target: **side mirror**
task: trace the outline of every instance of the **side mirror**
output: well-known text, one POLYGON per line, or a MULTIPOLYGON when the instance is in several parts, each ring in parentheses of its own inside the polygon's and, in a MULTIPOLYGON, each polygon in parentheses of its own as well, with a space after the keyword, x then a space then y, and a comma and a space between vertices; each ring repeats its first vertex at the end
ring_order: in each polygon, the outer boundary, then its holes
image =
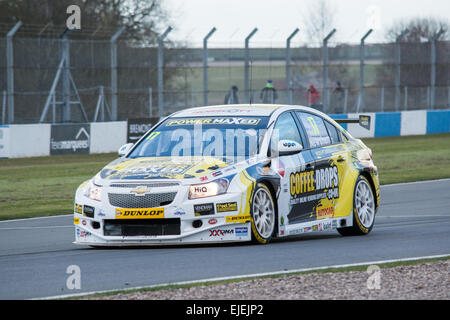
POLYGON ((134 144, 133 143, 129 143, 127 144, 126 144, 122 146, 118 149, 118 153, 119 157, 123 157, 124 156, 130 151, 134 144))
POLYGON ((282 140, 278 142, 278 150, 273 150, 272 148, 272 154, 278 154, 278 156, 286 156, 295 154, 299 153, 303 150, 303 146, 299 143, 291 140, 282 140))

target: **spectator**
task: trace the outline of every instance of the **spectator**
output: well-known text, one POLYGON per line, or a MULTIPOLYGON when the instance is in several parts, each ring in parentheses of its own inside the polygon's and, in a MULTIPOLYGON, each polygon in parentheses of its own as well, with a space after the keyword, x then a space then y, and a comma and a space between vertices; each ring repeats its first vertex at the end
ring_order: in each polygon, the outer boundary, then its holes
POLYGON ((313 84, 310 84, 308 91, 307 89, 307 94, 306 99, 307 97, 308 105, 311 106, 320 103, 320 94, 318 90, 317 91, 313 84))
POLYGON ((275 103, 275 102, 278 97, 277 91, 276 90, 273 85, 272 80, 267 80, 266 86, 262 89, 260 94, 260 98, 264 104, 275 103))
POLYGON ((317 109, 320 110, 322 109, 322 105, 320 104, 320 100, 321 100, 319 91, 317 90, 316 89, 313 84, 310 84, 310 86, 308 90, 307 89, 306 97, 309 106, 317 109))
POLYGON ((337 81, 336 84, 335 88, 333 89, 332 93, 335 98, 334 101, 336 102, 332 104, 334 110, 332 111, 335 113, 343 113, 344 107, 344 98, 345 92, 339 81, 337 81))
POLYGON ((239 90, 237 86, 235 85, 233 85, 228 92, 225 97, 224 104, 239 104, 238 91, 239 90))

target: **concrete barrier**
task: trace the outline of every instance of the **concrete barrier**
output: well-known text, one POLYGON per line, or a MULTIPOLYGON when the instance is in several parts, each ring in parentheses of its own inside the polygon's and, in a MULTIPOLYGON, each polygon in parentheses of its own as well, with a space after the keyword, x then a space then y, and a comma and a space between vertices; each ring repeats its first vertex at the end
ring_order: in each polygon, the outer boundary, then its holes
POLYGON ((9 125, 9 155, 6 157, 13 158, 31 157, 42 156, 48 156, 50 153, 50 142, 51 124, 25 124, 23 125, 9 125))
POLYGON ((91 123, 90 132, 91 139, 90 144, 90 153, 101 153, 116 152, 123 145, 127 143, 127 122, 123 121, 117 121, 115 122, 105 122, 91 123))
POLYGON ((347 124, 342 126, 349 131, 351 135, 357 138, 383 137, 396 136, 419 135, 442 133, 446 133, 450 132, 450 110, 418 110, 416 111, 388 112, 382 113, 370 113, 329 115, 334 119, 356 119, 362 114, 371 116, 371 130, 369 131, 361 127, 357 124, 347 124))
POLYGON ((0 158, 8 158, 10 153, 10 149, 9 151, 10 146, 9 129, 10 131, 9 126, 5 125, 0 125, 0 158))

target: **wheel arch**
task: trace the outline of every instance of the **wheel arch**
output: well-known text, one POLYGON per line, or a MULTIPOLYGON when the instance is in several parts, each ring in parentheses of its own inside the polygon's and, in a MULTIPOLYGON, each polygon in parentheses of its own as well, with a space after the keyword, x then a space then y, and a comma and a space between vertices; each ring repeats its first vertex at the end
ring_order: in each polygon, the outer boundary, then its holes
POLYGON ((372 191, 374 196, 375 202, 375 209, 377 210, 379 206, 377 194, 375 184, 371 175, 368 169, 364 169, 360 171, 360 175, 364 177, 368 180, 372 191))
POLYGON ((279 229, 278 225, 279 213, 278 202, 276 190, 279 186, 279 182, 277 183, 271 179, 264 178, 257 180, 257 183, 261 183, 265 185, 269 190, 272 196, 274 202, 275 208, 275 220, 276 220, 274 233, 274 237, 278 236, 279 229))

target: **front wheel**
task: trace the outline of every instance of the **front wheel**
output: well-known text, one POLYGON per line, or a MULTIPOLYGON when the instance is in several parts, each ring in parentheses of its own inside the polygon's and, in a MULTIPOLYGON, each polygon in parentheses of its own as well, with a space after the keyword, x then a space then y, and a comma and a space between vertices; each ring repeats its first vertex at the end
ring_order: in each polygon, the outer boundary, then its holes
POLYGON ((276 216, 274 200, 270 191, 266 185, 261 183, 258 183, 252 199, 251 207, 252 223, 251 221, 252 235, 252 240, 258 243, 265 244, 269 242, 274 234, 275 228, 276 216))
POLYGON ((369 181, 363 176, 359 176, 357 180, 355 185, 353 205, 353 226, 349 227, 339 228, 337 230, 340 234, 344 236, 359 235, 365 235, 369 233, 372 229, 374 224, 375 218, 375 198, 369 181))

